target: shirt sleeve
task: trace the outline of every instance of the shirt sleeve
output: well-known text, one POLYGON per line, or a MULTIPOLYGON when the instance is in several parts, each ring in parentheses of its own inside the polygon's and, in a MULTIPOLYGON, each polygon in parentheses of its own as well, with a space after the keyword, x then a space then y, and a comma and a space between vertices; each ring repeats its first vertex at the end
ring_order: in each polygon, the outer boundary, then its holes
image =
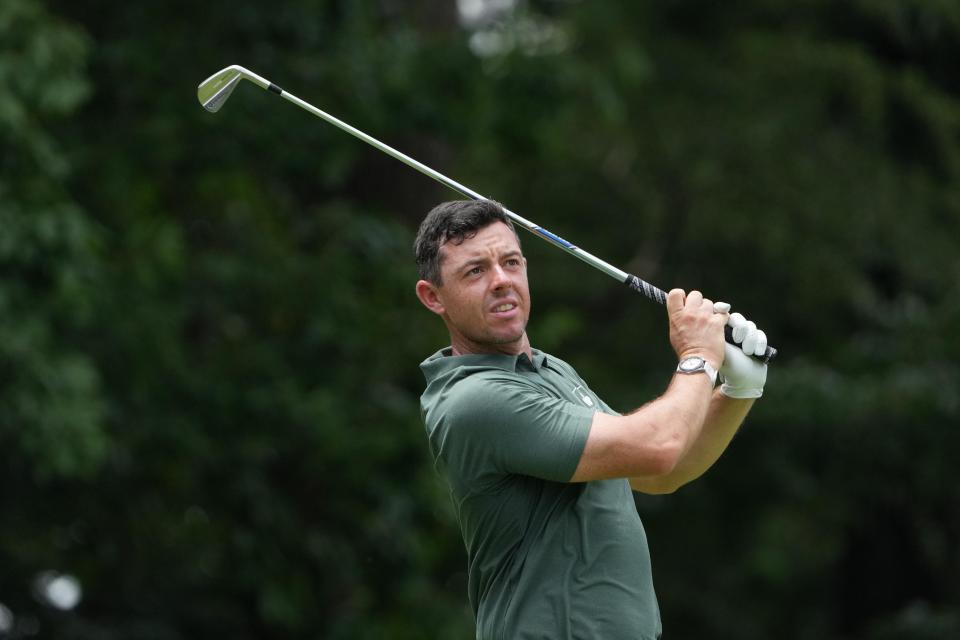
POLYGON ((489 482, 505 474, 520 474, 558 482, 567 482, 575 472, 587 440, 595 410, 554 397, 521 378, 475 376, 459 382, 466 388, 459 389, 443 412, 438 453, 441 461, 464 480, 489 482))

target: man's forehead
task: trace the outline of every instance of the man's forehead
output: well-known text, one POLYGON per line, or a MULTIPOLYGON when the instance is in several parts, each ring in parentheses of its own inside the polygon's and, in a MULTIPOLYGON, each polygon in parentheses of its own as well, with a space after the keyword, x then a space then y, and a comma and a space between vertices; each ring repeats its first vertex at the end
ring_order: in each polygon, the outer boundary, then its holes
POLYGON ((441 260, 446 254, 468 257, 488 254, 492 248, 499 253, 520 251, 520 246, 514 231, 502 222, 496 222, 477 231, 475 235, 465 238, 459 244, 448 240, 441 245, 441 260))

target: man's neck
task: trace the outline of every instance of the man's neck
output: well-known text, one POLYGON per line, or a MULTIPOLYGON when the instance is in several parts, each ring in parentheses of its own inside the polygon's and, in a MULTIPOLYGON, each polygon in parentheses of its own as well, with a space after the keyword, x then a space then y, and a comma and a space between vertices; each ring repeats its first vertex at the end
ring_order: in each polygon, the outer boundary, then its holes
POLYGON ((532 360, 532 348, 525 332, 521 339, 514 343, 496 345, 465 343, 459 340, 451 339, 451 351, 452 355, 491 354, 517 356, 515 355, 525 354, 532 360))

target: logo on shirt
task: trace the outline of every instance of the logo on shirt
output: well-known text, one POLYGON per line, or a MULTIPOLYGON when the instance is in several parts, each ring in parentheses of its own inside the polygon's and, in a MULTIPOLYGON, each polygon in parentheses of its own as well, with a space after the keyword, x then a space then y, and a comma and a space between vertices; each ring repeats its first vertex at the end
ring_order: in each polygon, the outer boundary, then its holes
POLYGON ((583 385, 579 385, 573 389, 574 395, 580 399, 586 406, 591 407, 595 404, 586 391, 586 389, 583 385))

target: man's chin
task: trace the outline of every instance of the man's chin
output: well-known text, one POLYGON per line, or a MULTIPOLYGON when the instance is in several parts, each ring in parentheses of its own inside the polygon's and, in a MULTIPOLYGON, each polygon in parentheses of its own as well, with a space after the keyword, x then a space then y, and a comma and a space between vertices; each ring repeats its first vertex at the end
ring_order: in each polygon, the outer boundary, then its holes
POLYGON ((525 336, 525 331, 520 331, 519 333, 499 334, 492 335, 488 337, 487 343, 492 345, 503 346, 513 345, 522 343, 525 336))

